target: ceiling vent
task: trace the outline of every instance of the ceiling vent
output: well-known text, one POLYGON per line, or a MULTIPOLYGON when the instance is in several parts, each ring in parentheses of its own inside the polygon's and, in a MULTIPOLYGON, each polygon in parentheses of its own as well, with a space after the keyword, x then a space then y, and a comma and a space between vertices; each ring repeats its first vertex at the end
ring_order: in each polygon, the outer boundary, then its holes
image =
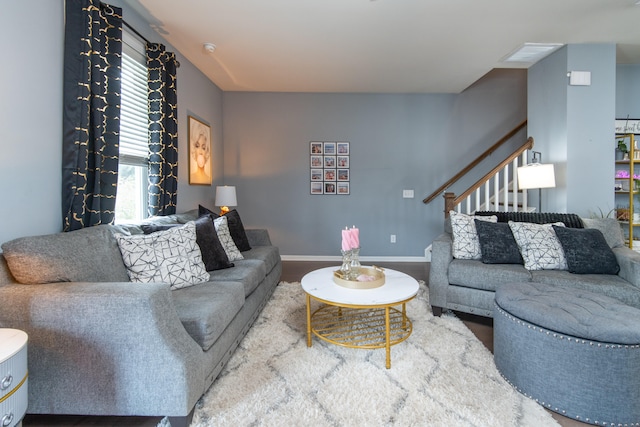
POLYGON ((533 64, 565 45, 560 43, 524 43, 524 44, 503 58, 500 62, 507 63, 522 63, 533 64))

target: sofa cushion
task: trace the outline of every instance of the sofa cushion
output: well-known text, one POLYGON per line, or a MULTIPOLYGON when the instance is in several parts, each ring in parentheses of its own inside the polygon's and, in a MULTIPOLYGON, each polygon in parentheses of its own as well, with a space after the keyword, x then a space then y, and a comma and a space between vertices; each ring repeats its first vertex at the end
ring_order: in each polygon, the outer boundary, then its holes
POLYGON ((544 224, 538 224, 508 221, 509 226, 517 243, 524 261, 525 268, 532 271, 548 269, 567 270, 567 262, 561 245, 552 227, 553 225, 560 226, 564 226, 564 223, 544 224))
POLYGON ((206 351, 212 346, 242 307, 245 299, 243 286, 239 283, 229 282, 218 282, 214 283, 204 283, 197 286, 179 289, 171 293, 179 317, 185 329, 198 344, 206 351))
POLYGON ((567 262, 569 272, 579 274, 608 274, 613 275, 617 274, 620 269, 614 254, 601 232, 597 229, 570 229, 563 227, 559 227, 553 226, 554 230, 562 246, 567 262))
POLYGON ((204 265, 199 247, 196 242, 195 222, 190 222, 185 225, 147 235, 138 235, 126 236, 119 234, 115 235, 118 244, 131 281, 143 283, 157 282, 170 284, 172 290, 207 281, 209 276, 204 265))
POLYGON ((494 223, 476 219, 475 224, 481 250, 481 258, 483 263, 490 264, 522 264, 524 263, 517 244, 509 226, 507 223, 494 223))
POLYGON ((259 260, 264 262, 267 274, 278 264, 281 260, 278 247, 274 246, 255 246, 250 250, 242 253, 245 259, 252 259, 259 260))
POLYGON ((23 237, 2 244, 3 253, 12 275, 18 282, 26 284, 34 284, 77 281, 96 282, 128 282, 129 278, 115 239, 109 226, 101 225, 68 232, 42 236, 23 237))
MULTIPOLYGON (((246 232, 239 214, 235 208, 222 215, 226 217, 231 237, 238 249, 242 252, 249 250, 251 247, 246 232)), ((200 216, 208 214, 211 215, 214 219, 220 217, 218 214, 200 205, 199 206, 199 212, 200 216)))
POLYGON ((225 216, 214 218, 213 222, 220 241, 228 257, 229 261, 234 261, 243 259, 243 255, 239 251, 232 238, 229 231, 227 219, 225 216))
POLYGON ((247 297, 253 292, 266 276, 268 272, 266 268, 265 262, 257 259, 243 259, 235 262, 235 267, 230 269, 218 270, 209 273, 211 282, 227 281, 241 282, 245 292, 245 297, 247 297))
POLYGON ((453 285, 485 290, 495 291, 497 285, 515 281, 527 281, 531 280, 531 273, 521 265, 511 264, 485 264, 478 260, 454 260, 449 264, 448 275, 448 281, 453 285))
MULTIPOLYGON (((474 220, 476 217, 455 212, 450 210, 449 217, 451 222, 453 241, 453 257, 457 259, 469 259, 474 260, 481 259, 481 251, 474 220)), ((493 215, 488 217, 478 217, 476 218, 485 221, 496 222, 497 218, 493 215)))
POLYGON ((601 231, 605 239, 611 248, 621 247, 625 246, 625 242, 621 227, 620 222, 614 218, 599 218, 593 219, 583 218, 582 221, 585 228, 592 229, 597 229, 601 231))
POLYGON ((567 271, 549 270, 531 271, 532 281, 556 286, 565 288, 578 289, 599 293, 616 299, 634 307, 640 308, 640 293, 637 288, 617 275, 589 274, 576 275, 567 271))

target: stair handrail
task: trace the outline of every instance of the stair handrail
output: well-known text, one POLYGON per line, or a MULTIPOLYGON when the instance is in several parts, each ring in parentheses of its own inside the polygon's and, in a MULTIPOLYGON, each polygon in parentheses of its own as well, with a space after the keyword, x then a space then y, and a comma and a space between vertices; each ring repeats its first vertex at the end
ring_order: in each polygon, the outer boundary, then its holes
POLYGON ((521 155, 524 151, 533 149, 534 141, 533 137, 529 137, 527 141, 499 164, 477 181, 461 194, 457 196, 453 196, 453 193, 444 193, 449 196, 445 196, 445 215, 467 197, 479 188, 499 171, 503 169, 508 164, 521 155))
POLYGON ((423 203, 427 204, 433 200, 446 189, 465 175, 482 161, 489 156, 503 144, 512 138, 513 136, 527 125, 527 121, 526 119, 519 124, 474 160, 459 172, 447 181, 431 194, 424 199, 423 198, 423 203))

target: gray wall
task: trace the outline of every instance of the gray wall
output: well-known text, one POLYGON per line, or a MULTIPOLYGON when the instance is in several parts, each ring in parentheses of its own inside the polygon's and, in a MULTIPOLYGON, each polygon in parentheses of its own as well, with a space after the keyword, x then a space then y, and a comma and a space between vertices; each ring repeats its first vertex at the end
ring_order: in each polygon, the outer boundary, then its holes
MULTIPOLYGON (((361 257, 424 257, 424 250, 443 228, 443 201, 441 196, 427 206, 421 200, 459 170, 450 165, 465 165, 526 117, 526 71, 496 70, 461 94, 401 95, 365 94, 298 94, 226 92, 224 98, 225 181, 237 187, 239 210, 246 225, 266 226, 284 256, 335 256, 339 254, 342 227, 355 225, 361 229, 361 257), (351 195, 310 195, 309 164, 309 141, 350 141, 351 195), (412 189, 416 193, 413 199, 402 199, 402 189, 412 189), (397 244, 390 243, 390 234, 397 235, 397 244)), ((527 137, 523 132, 518 143, 522 144, 527 137)))
POLYGON ((640 119, 640 65, 636 64, 621 64, 616 67, 616 118, 623 118, 640 119))
POLYGON ((556 188, 543 190, 543 210, 576 213, 583 216, 588 216, 601 210, 607 212, 614 204, 612 187, 614 164, 613 124, 615 112, 616 77, 615 72, 615 44, 588 44, 583 45, 570 45, 559 50, 533 66, 529 69, 528 90, 529 133, 535 137, 537 150, 543 152, 543 162, 554 163, 556 170, 556 188), (591 86, 569 86, 567 72, 572 71, 591 71, 591 86))
MULTIPOLYGON (((0 84, 0 91, 3 95, 0 105, 0 180, 3 184, 3 202, 0 206, 0 243, 16 237, 57 232, 62 229, 61 198, 62 71, 63 67, 64 0, 33 0, 28 2, 12 1, 0 16, 0 42, 4 60, 5 66, 0 84)), ((214 166, 214 186, 190 186, 186 167, 179 167, 178 211, 196 208, 198 203, 212 204, 215 185, 223 183, 222 152, 222 92, 182 56, 177 54, 182 66, 178 69, 179 162, 185 164, 188 157, 187 132, 187 114, 196 115, 211 124, 214 166)), ((136 12, 123 5, 121 0, 110 0, 110 4, 123 7, 124 19, 151 41, 164 42, 136 12)))

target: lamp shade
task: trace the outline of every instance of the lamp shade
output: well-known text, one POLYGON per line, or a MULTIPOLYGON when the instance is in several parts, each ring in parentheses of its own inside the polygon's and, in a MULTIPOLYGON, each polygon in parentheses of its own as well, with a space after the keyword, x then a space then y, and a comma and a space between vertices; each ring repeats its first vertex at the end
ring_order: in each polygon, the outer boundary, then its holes
POLYGON ((552 164, 543 164, 536 163, 517 168, 518 184, 519 189, 528 189, 551 188, 556 186, 555 182, 554 165, 552 164))
POLYGON ((215 206, 237 206, 236 191, 235 186, 216 186, 215 206))

